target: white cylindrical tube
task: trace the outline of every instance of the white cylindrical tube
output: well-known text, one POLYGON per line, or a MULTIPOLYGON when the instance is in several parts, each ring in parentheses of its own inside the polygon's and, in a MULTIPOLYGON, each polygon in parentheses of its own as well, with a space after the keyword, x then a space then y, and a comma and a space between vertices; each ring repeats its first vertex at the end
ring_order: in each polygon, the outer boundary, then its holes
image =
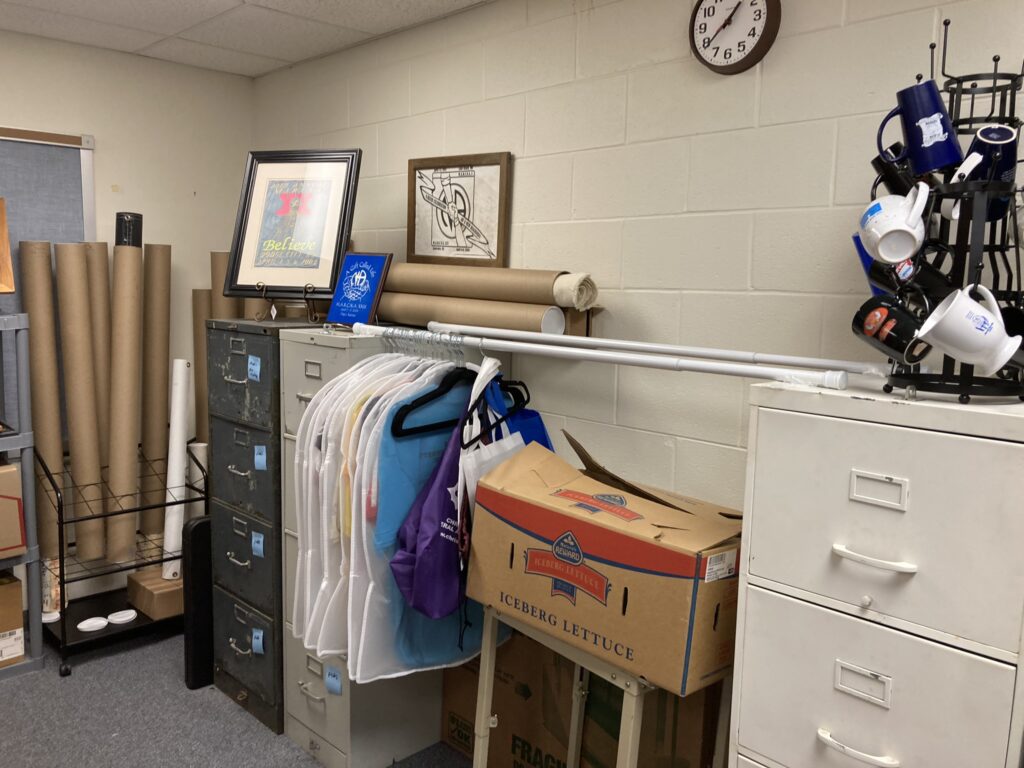
MULTIPOLYGON (((163 545, 165 556, 180 555, 185 504, 179 503, 189 497, 186 482, 186 447, 189 413, 189 394, 191 390, 191 365, 188 360, 176 359, 172 363, 171 386, 170 424, 167 459, 167 487, 165 500, 170 506, 166 507, 164 519, 164 538, 163 545)), ((178 579, 181 574, 181 562, 179 558, 162 563, 162 575, 164 579, 178 579)))
MULTIPOLYGON (((199 465, 206 469, 208 458, 208 444, 203 442, 195 442, 187 447, 196 461, 188 458, 188 477, 189 485, 201 489, 205 492, 204 477, 199 465)), ((205 513, 205 505, 200 495, 190 488, 189 493, 190 498, 198 499, 189 503, 188 519, 200 517, 205 513)))

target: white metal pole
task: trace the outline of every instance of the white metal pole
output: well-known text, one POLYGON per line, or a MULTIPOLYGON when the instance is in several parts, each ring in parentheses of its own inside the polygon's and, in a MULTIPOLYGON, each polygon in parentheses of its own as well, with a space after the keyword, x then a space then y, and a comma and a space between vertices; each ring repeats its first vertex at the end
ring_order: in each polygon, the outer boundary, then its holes
MULTIPOLYGON (((848 376, 843 370, 812 371, 761 365, 690 359, 658 355, 586 349, 571 346, 557 347, 540 344, 496 339, 452 333, 452 339, 464 347, 477 349, 481 352, 500 352, 558 358, 571 360, 601 362, 667 370, 698 372, 778 381, 841 390, 846 388, 848 376)), ((425 330, 399 329, 401 338, 422 342, 437 341, 442 334, 425 330)), ((389 328, 357 323, 353 327, 354 334, 368 336, 386 336, 389 328)))
POLYGON ((581 337, 444 323, 433 321, 427 325, 430 331, 484 336, 500 339, 526 341, 557 346, 670 355, 682 357, 816 369, 833 370, 877 376, 887 376, 886 371, 878 365, 857 362, 703 347, 683 346, 590 337, 581 337))

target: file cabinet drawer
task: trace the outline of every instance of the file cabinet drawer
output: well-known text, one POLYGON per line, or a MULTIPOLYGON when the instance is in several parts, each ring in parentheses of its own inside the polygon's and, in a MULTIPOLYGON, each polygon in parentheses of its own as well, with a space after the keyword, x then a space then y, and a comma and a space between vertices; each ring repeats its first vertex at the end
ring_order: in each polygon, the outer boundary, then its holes
POLYGON ((285 637, 285 688, 284 695, 286 712, 341 751, 349 754, 350 728, 350 696, 352 688, 344 662, 339 658, 320 659, 315 652, 305 649, 301 640, 294 638, 289 630, 285 637), (327 684, 328 675, 334 680, 330 689, 327 684))
POLYGON ((758 412, 749 548, 749 573, 849 604, 851 612, 873 611, 1014 653, 1021 635, 1024 570, 1002 566, 1015 561, 1019 542, 1024 541, 1024 517, 1018 508, 1024 495, 1024 445, 999 441, 762 408, 758 412))
POLYGON ((349 768, 349 762, 347 756, 293 717, 286 716, 285 729, 285 734, 318 762, 326 768, 349 768))
POLYGON ((851 768, 858 764, 853 752, 875 760, 874 765, 922 766, 969 766, 973 768, 1003 768, 1006 760, 1015 675, 1013 667, 755 587, 748 587, 744 643, 737 744, 790 768, 851 768))
POLYGON ((278 574, 280 566, 280 553, 277 533, 267 522, 226 507, 214 500, 211 505, 212 525, 212 563, 214 580, 229 591, 247 601, 257 608, 271 615, 276 613, 275 606, 278 601, 278 574))
POLYGON ((210 462, 211 496, 219 500, 276 524, 280 519, 280 486, 279 439, 270 433, 214 417, 211 421, 210 462))
POLYGON ((279 693, 280 686, 281 652, 277 627, 272 619, 215 585, 213 589, 214 639, 214 664, 245 685, 269 704, 277 704, 281 701, 279 693))
POLYGON ((284 529, 297 534, 295 487, 294 481, 295 471, 294 464, 296 447, 296 443, 293 438, 285 436, 282 441, 282 459, 281 470, 283 483, 282 488, 282 504, 284 519, 284 529))
POLYGON ((269 335, 225 330, 209 329, 208 334, 208 384, 210 413, 216 415, 267 429, 277 429, 278 418, 279 363, 276 337, 269 335))

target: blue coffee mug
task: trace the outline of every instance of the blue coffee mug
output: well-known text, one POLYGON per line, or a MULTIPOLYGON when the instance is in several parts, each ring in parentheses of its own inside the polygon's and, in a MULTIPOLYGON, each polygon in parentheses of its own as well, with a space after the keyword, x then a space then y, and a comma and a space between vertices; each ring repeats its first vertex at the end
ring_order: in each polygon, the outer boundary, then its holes
POLYGON ((900 115, 905 148, 902 153, 890 161, 898 163, 908 158, 913 174, 917 177, 960 163, 964 158, 949 116, 935 80, 928 80, 903 89, 897 93, 898 106, 889 112, 879 127, 877 137, 877 146, 879 154, 889 158, 883 147, 883 132, 887 123, 896 116, 900 115))
MULTIPOLYGON (((985 180, 991 177, 996 182, 1012 183, 1016 176, 1018 130, 1009 126, 1000 124, 988 124, 979 128, 968 150, 968 157, 973 153, 981 154, 982 160, 976 171, 969 176, 974 180, 985 180)), ((1010 195, 991 199, 987 213, 987 221, 995 221, 1003 218, 1009 210, 1010 195)))

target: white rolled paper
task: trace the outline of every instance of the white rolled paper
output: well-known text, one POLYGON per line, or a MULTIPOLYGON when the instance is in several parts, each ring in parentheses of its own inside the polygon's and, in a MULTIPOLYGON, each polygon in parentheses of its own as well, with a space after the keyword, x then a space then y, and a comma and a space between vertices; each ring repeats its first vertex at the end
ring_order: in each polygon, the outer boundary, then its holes
MULTIPOLYGON (((168 504, 188 499, 188 490, 186 484, 187 460, 186 452, 189 412, 189 396, 192 387, 190 361, 183 359, 175 359, 172 364, 171 383, 170 424, 167 459, 167 487, 165 500, 168 504)), ((165 556, 180 555, 185 504, 176 504, 167 507, 165 512, 163 545, 165 556)), ((179 558, 162 563, 162 578, 169 580, 178 579, 181 574, 181 562, 179 558)))
MULTIPOLYGON (((188 459, 188 473, 189 485, 206 491, 203 479, 203 474, 199 467, 192 459, 188 459)), ((188 519, 200 517, 205 513, 205 505, 200 495, 190 488, 189 492, 190 498, 199 499, 189 503, 188 519)), ((208 460, 208 443, 195 442, 190 445, 189 449, 197 461, 205 468, 208 460)))

